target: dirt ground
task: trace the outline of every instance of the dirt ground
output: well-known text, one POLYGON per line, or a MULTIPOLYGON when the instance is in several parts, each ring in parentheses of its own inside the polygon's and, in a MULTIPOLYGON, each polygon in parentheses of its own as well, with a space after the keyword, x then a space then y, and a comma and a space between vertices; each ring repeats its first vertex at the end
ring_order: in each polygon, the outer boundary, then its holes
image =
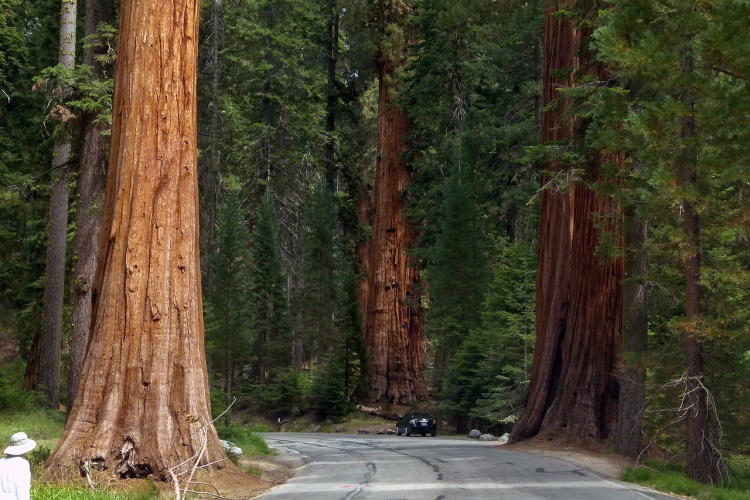
POLYGON ((547 441, 542 438, 536 438, 513 444, 499 445, 508 450, 531 453, 542 456, 560 459, 591 471, 603 477, 617 480, 625 469, 634 464, 631 460, 603 449, 595 450, 572 443, 560 443, 547 441))

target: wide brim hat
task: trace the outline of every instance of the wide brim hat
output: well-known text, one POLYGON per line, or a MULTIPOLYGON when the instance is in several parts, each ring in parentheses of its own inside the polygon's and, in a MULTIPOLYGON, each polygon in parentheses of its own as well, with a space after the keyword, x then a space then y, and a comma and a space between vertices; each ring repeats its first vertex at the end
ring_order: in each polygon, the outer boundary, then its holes
POLYGON ((13 455, 15 456, 22 455, 34 449, 37 444, 34 440, 28 438, 25 432, 19 432, 10 437, 10 445, 5 449, 4 453, 7 455, 13 455))

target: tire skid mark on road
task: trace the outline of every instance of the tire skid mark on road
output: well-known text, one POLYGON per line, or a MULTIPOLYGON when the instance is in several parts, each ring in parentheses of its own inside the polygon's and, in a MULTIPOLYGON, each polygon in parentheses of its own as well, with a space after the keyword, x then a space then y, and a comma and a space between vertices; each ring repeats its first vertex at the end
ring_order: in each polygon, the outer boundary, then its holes
MULTIPOLYGON (((436 479, 440 481, 444 480, 439 465, 434 465, 431 461, 421 456, 409 454, 398 448, 386 447, 376 445, 371 442, 365 442, 366 445, 377 450, 390 452, 421 461, 427 466, 432 468, 436 475, 436 479)), ((448 461, 437 458, 433 459, 440 463, 448 463, 448 461)), ((355 443, 361 445, 364 443, 358 442, 355 443)))
MULTIPOLYGON (((291 444, 299 446, 301 444, 312 447, 318 448, 331 449, 340 451, 347 455, 350 455, 364 458, 361 452, 358 452, 344 447, 321 444, 317 442, 301 442, 297 441, 274 438, 273 441, 280 443, 291 444)), ((337 442, 345 443, 350 445, 354 442, 342 441, 337 442)), ((316 461, 311 458, 314 462, 316 461)))
POLYGON ((363 481, 358 485, 356 489, 349 493, 343 500, 350 500, 356 497, 365 487, 369 487, 371 481, 377 472, 377 467, 375 463, 371 462, 367 462, 366 466, 368 471, 364 476, 363 481))
MULTIPOLYGON (((368 447, 380 451, 390 452, 417 460, 423 463, 432 469, 436 476, 436 481, 443 481, 443 474, 441 473, 440 466, 421 456, 407 453, 396 447, 386 447, 377 445, 371 441, 354 441, 342 439, 335 442, 338 444, 345 444, 354 448, 368 447)), ((364 457, 363 453, 347 447, 327 445, 314 442, 304 442, 303 444, 314 447, 338 450, 352 455, 364 457)), ((367 485, 366 482, 360 484, 357 488, 349 493, 343 500, 351 500, 362 491, 362 489, 367 485)), ((291 440, 276 439, 274 441, 300 445, 299 441, 296 442, 291 440)), ((449 461, 437 458, 433 458, 435 462, 448 464, 449 461)), ((370 466, 376 467, 373 462, 367 462, 368 474, 370 466)))
MULTIPOLYGON (((364 458, 363 453, 355 450, 346 446, 338 446, 322 444, 318 442, 307 442, 301 443, 298 441, 286 440, 275 438, 274 441, 287 444, 302 444, 317 448, 331 449, 339 451, 345 455, 364 458)), ((364 476, 362 481, 358 484, 356 488, 348 493, 342 500, 353 500, 365 487, 369 487, 372 480, 377 472, 377 465, 373 462, 366 462, 367 471, 364 476)), ((363 443, 362 442, 341 440, 336 443, 361 448, 363 443)), ((373 446, 369 443, 364 443, 371 448, 383 449, 382 448, 373 446)), ((312 463, 317 463, 317 461, 311 457, 312 463)))

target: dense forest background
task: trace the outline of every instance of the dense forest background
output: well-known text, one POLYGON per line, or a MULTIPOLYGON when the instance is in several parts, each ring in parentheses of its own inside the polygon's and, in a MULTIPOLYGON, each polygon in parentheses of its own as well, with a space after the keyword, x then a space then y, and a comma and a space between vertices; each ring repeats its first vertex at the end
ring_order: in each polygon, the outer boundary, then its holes
MULTIPOLYGON (((208 361, 214 409, 250 410, 274 418, 314 412, 321 418, 339 418, 357 402, 425 404, 457 429, 509 430, 520 418, 531 385, 534 350, 549 351, 537 337, 537 320, 562 322, 551 310, 550 276, 564 272, 547 261, 580 232, 554 239, 555 199, 574 205, 588 193, 602 201, 577 211, 592 228, 592 247, 572 245, 569 268, 620 268, 611 308, 599 308, 617 330, 606 349, 585 338, 581 342, 614 355, 606 375, 615 378, 605 397, 619 402, 620 420, 639 428, 638 451, 652 442, 677 455, 689 447, 690 417, 700 407, 718 453, 750 452, 748 294, 750 111, 750 39, 745 26, 750 10, 742 1, 663 0, 566 2, 473 0, 366 1, 362 0, 216 0, 203 2, 199 62, 199 147, 202 269, 208 361), (551 64, 550 33, 566 34, 550 23, 571 26, 568 63, 551 64), (389 323, 403 334, 385 342, 379 335, 389 323), (381 175, 387 164, 399 179, 381 175), (386 313, 387 303, 403 307, 386 313)), ((75 65, 64 65, 59 54, 60 0, 0 0, 0 326, 5 354, 0 367, 0 409, 21 405, 20 391, 41 391, 45 406, 70 406, 86 345, 92 258, 94 263, 106 168, 106 149, 117 38, 116 1, 90 0, 74 15, 75 65), (70 158, 60 162, 59 144, 69 144, 70 158), (56 222, 64 231, 54 240, 56 222)), ((592 438, 616 441, 617 408, 592 438)), ((570 319, 560 336, 574 338, 579 325, 570 319)), ((594 278, 582 278, 578 290, 597 290, 594 278)), ((552 387, 566 368, 552 364, 552 387)))

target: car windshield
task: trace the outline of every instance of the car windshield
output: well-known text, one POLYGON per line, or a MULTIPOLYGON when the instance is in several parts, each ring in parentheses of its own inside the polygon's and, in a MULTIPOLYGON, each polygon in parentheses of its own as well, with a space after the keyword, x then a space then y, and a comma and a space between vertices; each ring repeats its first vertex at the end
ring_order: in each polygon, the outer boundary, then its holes
POLYGON ((413 413, 409 415, 410 420, 411 419, 432 419, 432 416, 426 413, 413 413))

